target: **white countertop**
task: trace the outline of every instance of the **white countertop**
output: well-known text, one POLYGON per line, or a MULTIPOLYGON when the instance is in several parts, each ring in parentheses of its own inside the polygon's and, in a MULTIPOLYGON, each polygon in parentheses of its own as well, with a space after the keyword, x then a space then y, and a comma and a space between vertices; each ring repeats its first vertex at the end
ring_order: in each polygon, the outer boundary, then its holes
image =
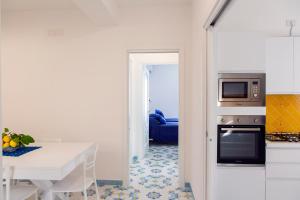
POLYGON ((266 140, 266 147, 269 148, 299 148, 300 150, 300 142, 274 142, 266 140))

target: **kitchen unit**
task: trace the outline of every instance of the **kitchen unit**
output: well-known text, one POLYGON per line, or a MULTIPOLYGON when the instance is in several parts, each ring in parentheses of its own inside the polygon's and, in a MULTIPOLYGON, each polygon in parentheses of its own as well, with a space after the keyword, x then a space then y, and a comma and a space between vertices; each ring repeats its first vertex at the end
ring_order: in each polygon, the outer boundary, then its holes
POLYGON ((237 115, 232 116, 228 115, 223 116, 218 116, 217 121, 218 121, 217 142, 217 168, 216 172, 217 178, 217 190, 216 199, 221 200, 264 200, 265 198, 265 116, 237 115))
POLYGON ((274 37, 272 38, 268 38, 266 44, 266 74, 267 94, 300 94, 300 37, 274 37))
POLYGON ((300 185, 300 127, 299 123, 300 113, 299 107, 300 91, 300 37, 274 37, 267 39, 266 45, 266 63, 267 95, 267 101, 266 105, 267 113, 267 128, 266 163, 266 200, 280 200, 284 199, 291 200, 300 200, 300 195, 299 191, 300 185))
POLYGON ((267 115, 267 126, 266 161, 266 200, 280 200, 284 199, 291 200, 300 200, 300 194, 298 191, 300 187, 300 127, 299 123, 300 113, 300 96, 297 94, 300 94, 300 37, 273 37, 267 39, 266 46, 266 63, 267 101, 266 105, 267 115))
MULTIPOLYGON (((227 7, 225 13, 214 29, 210 45, 208 74, 210 83, 208 87, 208 102, 212 102, 208 111, 208 127, 209 163, 208 168, 210 173, 208 178, 209 188, 209 200, 252 200, 256 199, 277 200, 300 200, 300 146, 299 137, 293 133, 300 132, 300 111, 300 105, 294 103, 300 102, 300 64, 300 37, 293 36, 300 33, 299 24, 300 20, 299 11, 300 1, 291 1, 287 0, 277 1, 267 1, 255 0, 253 1, 231 1, 231 5, 227 7), (226 134, 225 129, 221 133, 217 120, 219 115, 266 115, 266 129, 268 133, 278 132, 281 136, 273 136, 273 139, 286 137, 288 141, 266 141, 266 166, 250 167, 246 165, 235 166, 239 159, 234 158, 232 166, 226 165, 220 157, 218 140, 219 134, 226 134), (266 73, 266 106, 249 107, 245 106, 236 107, 224 106, 220 102, 220 84, 219 73, 266 73), (284 136, 283 132, 292 132, 294 135, 284 136), (217 106, 213 105, 217 100, 217 106)), ((227 90, 234 87, 239 90, 234 91, 246 91, 242 84, 228 85, 227 90)), ((230 157, 229 152, 224 155, 230 157)), ((243 152, 242 150, 233 155, 243 152)), ((220 141, 226 143, 225 139, 220 141)), ((247 143, 245 147, 251 146, 247 143)), ((242 97, 242 93, 237 93, 242 97)))
POLYGON ((299 134, 295 135, 296 134, 278 134, 282 136, 277 135, 273 139, 281 140, 281 141, 267 141, 266 152, 266 200, 299 200, 300 198, 299 187, 300 189, 300 142, 296 142, 294 141, 299 141, 299 134), (288 140, 293 142, 283 141, 282 140, 288 140))

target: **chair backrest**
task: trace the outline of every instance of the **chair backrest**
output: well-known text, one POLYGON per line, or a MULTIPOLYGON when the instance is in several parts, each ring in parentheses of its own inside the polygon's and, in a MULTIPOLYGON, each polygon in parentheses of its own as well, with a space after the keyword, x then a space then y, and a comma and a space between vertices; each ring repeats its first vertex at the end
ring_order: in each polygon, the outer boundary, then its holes
MULTIPOLYGON (((84 180, 84 184, 86 183, 86 179, 89 178, 95 179, 96 177, 96 173, 95 169, 96 165, 96 160, 98 148, 98 145, 95 144, 94 147, 85 154, 83 166, 84 180)), ((85 188, 87 187, 85 184, 85 188)))
POLYGON ((10 185, 11 185, 10 181, 12 177, 13 173, 13 168, 11 167, 4 167, 3 169, 2 167, 3 173, 3 190, 5 190, 5 195, 6 193, 5 200, 10 200, 10 185))

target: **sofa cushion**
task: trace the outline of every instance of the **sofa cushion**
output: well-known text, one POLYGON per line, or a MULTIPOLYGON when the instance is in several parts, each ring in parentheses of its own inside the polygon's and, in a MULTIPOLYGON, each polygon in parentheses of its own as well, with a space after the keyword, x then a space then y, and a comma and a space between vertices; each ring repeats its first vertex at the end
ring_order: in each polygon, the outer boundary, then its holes
POLYGON ((158 114, 151 114, 151 117, 153 117, 161 124, 166 124, 166 119, 160 115, 158 114))
POLYGON ((156 108, 155 113, 161 115, 164 119, 165 117, 162 111, 158 109, 157 110, 156 108))

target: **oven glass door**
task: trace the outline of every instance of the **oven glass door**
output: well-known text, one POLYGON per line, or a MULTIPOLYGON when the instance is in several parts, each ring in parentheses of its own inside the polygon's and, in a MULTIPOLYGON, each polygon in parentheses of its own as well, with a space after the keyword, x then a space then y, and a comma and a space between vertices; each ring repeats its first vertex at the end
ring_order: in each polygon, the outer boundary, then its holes
POLYGON ((222 101, 249 101, 251 95, 250 92, 251 91, 250 84, 248 80, 240 79, 220 79, 219 82, 219 100, 222 101))
POLYGON ((258 125, 254 126, 244 125, 218 125, 218 146, 217 159, 218 163, 231 164, 265 164, 265 130, 264 126, 260 126, 258 125))

